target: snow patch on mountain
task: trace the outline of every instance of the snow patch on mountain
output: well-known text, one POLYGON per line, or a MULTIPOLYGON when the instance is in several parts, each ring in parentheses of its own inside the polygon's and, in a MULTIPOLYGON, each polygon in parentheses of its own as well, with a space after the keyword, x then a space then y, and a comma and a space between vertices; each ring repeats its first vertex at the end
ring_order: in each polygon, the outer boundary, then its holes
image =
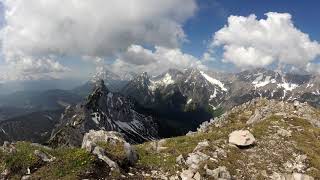
POLYGON ((101 123, 100 122, 100 114, 98 113, 92 113, 91 116, 92 116, 92 120, 97 124, 101 123))
POLYGON ((1 130, 4 134, 8 135, 4 129, 2 127, 1 130))
POLYGON ((156 81, 150 80, 150 83, 149 88, 151 91, 155 91, 158 87, 163 86, 161 87, 165 87, 171 84, 174 84, 175 82, 172 77, 169 73, 166 73, 164 77, 161 79, 156 81))
POLYGON ((284 88, 285 91, 292 91, 298 87, 300 86, 298 84, 283 82, 285 83, 281 83, 277 84, 277 87, 280 88, 284 88))
POLYGON ((210 104, 208 105, 214 110, 218 109, 214 106, 215 105, 210 104))
POLYGON ((306 88, 311 88, 315 85, 313 84, 308 83, 306 88))
POLYGON ((320 95, 320 91, 318 90, 314 91, 316 92, 312 92, 312 94, 316 95, 320 95))
POLYGON ((214 85, 218 85, 223 91, 227 91, 227 90, 224 86, 224 84, 220 81, 211 77, 203 72, 204 71, 200 71, 201 75, 208 81, 212 84, 214 85))
POLYGON ((271 76, 266 76, 263 80, 263 76, 264 77, 262 73, 251 83, 253 84, 255 88, 258 88, 263 87, 271 83, 276 83, 276 80, 275 79, 271 79, 271 76))
POLYGON ((210 95, 209 101, 210 100, 211 101, 213 99, 217 97, 217 92, 215 88, 214 93, 215 94, 210 95))

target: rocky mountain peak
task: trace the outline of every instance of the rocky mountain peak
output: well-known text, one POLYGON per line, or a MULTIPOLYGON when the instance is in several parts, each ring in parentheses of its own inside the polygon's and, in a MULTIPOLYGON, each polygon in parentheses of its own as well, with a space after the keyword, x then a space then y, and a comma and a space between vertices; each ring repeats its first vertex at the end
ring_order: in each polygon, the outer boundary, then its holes
POLYGON ((122 133, 129 142, 142 142, 147 140, 151 140, 157 137, 157 125, 154 123, 152 118, 143 115, 135 111, 135 107, 134 102, 117 93, 113 93, 108 90, 103 80, 96 82, 96 86, 92 93, 88 96, 86 102, 67 108, 60 121, 57 127, 54 131, 50 141, 53 146, 62 145, 75 146, 79 146, 81 142, 81 139, 85 133, 92 129, 99 130, 116 131, 122 133))
POLYGON ((96 73, 92 78, 90 81, 94 83, 95 83, 101 80, 101 79, 106 80, 122 80, 122 78, 118 75, 114 73, 105 67, 101 67, 99 68, 98 68, 96 73))
POLYGON ((96 83, 95 85, 95 89, 94 92, 98 92, 96 91, 103 92, 109 92, 109 90, 107 88, 103 79, 99 79, 96 83))

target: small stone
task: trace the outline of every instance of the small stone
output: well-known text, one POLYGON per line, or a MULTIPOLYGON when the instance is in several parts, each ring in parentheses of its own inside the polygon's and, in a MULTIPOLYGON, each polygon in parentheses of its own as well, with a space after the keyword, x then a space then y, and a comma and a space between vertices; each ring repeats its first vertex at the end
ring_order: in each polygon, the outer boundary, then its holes
POLYGON ((5 176, 5 177, 9 175, 10 174, 10 170, 9 169, 5 169, 1 174, 1 176, 5 176))
POLYGON ((31 172, 30 168, 27 168, 27 175, 30 175, 31 173, 31 172))
POLYGON ((314 178, 308 175, 299 173, 288 174, 284 174, 275 172, 274 171, 271 177, 270 175, 270 179, 273 180, 314 180, 314 178))
POLYGON ((169 148, 164 146, 166 142, 166 141, 167 140, 163 139, 159 141, 154 141, 150 143, 151 149, 151 150, 157 152, 155 153, 159 153, 169 148))
POLYGON ((179 180, 179 178, 176 174, 175 176, 170 176, 169 180, 179 180))
POLYGON ((259 122, 263 119, 263 117, 260 112, 259 109, 256 109, 255 112, 249 119, 246 123, 247 124, 251 124, 259 122))
POLYGON ((291 137, 291 133, 293 132, 283 129, 279 129, 277 132, 277 134, 281 135, 279 136, 287 137, 291 137))
POLYGON ((205 168, 206 170, 206 174, 209 176, 213 177, 214 179, 218 179, 231 180, 231 176, 229 172, 228 172, 226 167, 222 166, 219 166, 219 167, 213 170, 211 170, 207 168, 205 168))
POLYGON ((56 158, 51 155, 45 153, 39 150, 35 150, 34 153, 37 157, 39 157, 42 161, 47 162, 51 162, 55 160, 56 158))
POLYGON ((194 171, 194 172, 198 170, 199 168, 200 163, 201 163, 209 159, 210 157, 207 155, 201 152, 197 152, 193 153, 190 153, 186 161, 186 163, 189 168, 190 169, 194 171))
POLYGON ((193 177, 194 180, 201 180, 201 176, 199 172, 197 172, 193 177))
POLYGON ((27 180, 31 178, 31 176, 29 175, 24 175, 26 176, 22 176, 21 180, 27 180))
POLYGON ((181 174, 180 175, 181 179, 184 180, 191 180, 192 179, 194 175, 193 171, 189 170, 183 170, 181 174))
POLYGON ((185 160, 183 156, 181 155, 179 155, 176 159, 176 163, 181 165, 184 164, 185 164, 185 160))
POLYGON ((204 149, 209 146, 209 142, 206 140, 204 141, 198 143, 198 144, 193 151, 193 152, 200 151, 204 149))
POLYGON ((299 173, 293 173, 292 175, 294 180, 314 180, 314 178, 308 175, 299 173))
POLYGON ((246 147, 254 144, 255 143, 255 139, 253 135, 247 130, 237 130, 239 131, 234 131, 230 134, 229 135, 229 143, 235 145, 239 147, 246 147))

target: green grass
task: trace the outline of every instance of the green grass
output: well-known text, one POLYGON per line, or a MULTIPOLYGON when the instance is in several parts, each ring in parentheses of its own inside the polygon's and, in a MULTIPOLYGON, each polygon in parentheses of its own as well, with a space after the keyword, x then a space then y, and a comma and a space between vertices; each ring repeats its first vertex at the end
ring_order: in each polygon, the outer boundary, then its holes
POLYGON ((62 177, 75 177, 79 174, 84 170, 88 169, 94 163, 95 157, 87 152, 83 149, 73 148, 75 149, 65 148, 62 149, 57 149, 52 155, 58 158, 53 162, 47 165, 48 166, 44 169, 44 171, 47 167, 49 171, 44 174, 50 174, 51 178, 57 177, 61 178, 62 177))
POLYGON ((38 177, 42 179, 76 179, 79 174, 83 172, 94 164, 95 157, 82 149, 76 148, 65 148, 61 149, 49 150, 39 147, 32 146, 30 143, 24 142, 18 142, 16 145, 17 152, 9 154, 0 151, 0 159, 2 163, 0 163, 0 170, 10 169, 14 176, 10 178, 14 179, 18 179, 27 172, 27 168, 31 168, 31 171, 35 171, 33 175, 35 178, 38 177), (42 162, 39 158, 34 155, 34 150, 38 149, 55 157, 57 159, 50 163, 46 163, 42 162))
POLYGON ((116 144, 104 142, 97 142, 98 146, 102 147, 108 155, 113 156, 109 158, 117 160, 123 159, 122 160, 126 158, 126 154, 124 144, 120 142, 116 142, 116 144))
POLYGON ((0 149, 0 173, 4 171, 5 169, 5 156, 4 151, 3 153, 0 149))
MULTIPOLYGON (((251 168, 257 169, 257 173, 255 179, 261 179, 265 178, 259 172, 266 170, 270 164, 274 165, 275 171, 280 172, 283 165, 286 161, 293 158, 291 154, 305 154, 308 158, 308 165, 317 169, 306 172, 316 179, 320 179, 320 128, 313 127, 309 122, 303 119, 295 118, 284 118, 281 116, 272 116, 258 123, 247 125, 246 122, 251 115, 255 108, 251 107, 248 109, 239 111, 229 114, 225 124, 220 127, 211 126, 208 132, 204 133, 199 133, 189 136, 183 136, 167 139, 163 146, 168 148, 158 153, 152 150, 150 142, 134 146, 138 153, 139 159, 136 167, 141 167, 150 170, 162 170, 171 174, 181 171, 185 166, 176 164, 176 158, 182 154, 185 158, 192 152, 199 142, 206 140, 209 141, 209 147, 203 150, 204 154, 209 154, 215 151, 216 146, 224 149, 227 157, 218 159, 218 162, 208 161, 203 162, 200 166, 208 165, 210 169, 214 169, 220 166, 226 166, 232 175, 240 175, 246 179, 252 178, 251 168), (241 149, 228 145, 228 136, 233 130, 248 129, 255 137, 257 141, 256 145, 248 150, 241 149), (283 137, 276 134, 279 128, 292 131, 292 137, 283 137), (271 145, 271 140, 276 143, 271 145)), ((58 158, 53 162, 45 165, 40 168, 34 173, 34 177, 44 179, 79 179, 80 174, 93 168, 96 161, 95 157, 84 150, 77 148, 71 149, 68 148, 49 150, 40 149, 58 158)), ((29 143, 19 142, 17 145, 18 153, 11 155, 6 154, 0 151, 0 170, 4 170, 4 168, 10 168, 21 174, 29 167, 36 166, 39 160, 33 153, 39 147, 32 147, 29 143)), ((107 156, 116 161, 123 160, 126 156, 124 148, 122 144, 112 144, 101 142, 97 144, 106 150, 107 156)), ((202 168, 199 172, 205 177, 205 173, 202 168)), ((264 101, 261 102, 258 106, 264 106, 264 101)), ((112 174, 116 177, 120 174, 112 174)))
MULTIPOLYGON (((9 169, 13 172, 18 174, 25 173, 28 167, 29 168, 35 166, 40 162, 40 159, 34 155, 34 150, 39 149, 41 149, 33 146, 30 145, 32 144, 25 142, 19 142, 16 144, 16 148, 17 152, 13 154, 5 154, 4 152, 4 158, 5 167, 9 169)), ((46 150, 42 150, 45 152, 46 152, 46 150)))
MULTIPOLYGON (((180 155, 187 157, 188 154, 192 152, 199 142, 206 140, 213 142, 217 140, 222 140, 220 139, 227 140, 228 138, 228 134, 234 130, 245 126, 241 123, 234 123, 233 125, 227 126, 222 129, 214 127, 209 133, 198 133, 192 136, 183 136, 172 138, 166 139, 166 143, 163 146, 168 148, 160 153, 157 153, 149 149, 151 143, 146 143, 136 146, 137 151, 139 155, 139 159, 138 164, 143 166, 147 166, 152 168, 159 169, 157 168, 163 169, 169 172, 174 172, 181 169, 183 167, 176 167, 176 158, 180 155)), ((207 151, 211 151, 210 146, 207 151)), ((217 146, 220 143, 216 143, 217 146)))
MULTIPOLYGON (((240 110, 229 115, 226 121, 227 123, 221 127, 214 127, 213 125, 207 133, 197 133, 191 136, 184 136, 166 139, 164 146, 168 148, 160 153, 153 152, 150 148, 150 143, 141 144, 136 146, 140 158, 139 165, 150 167, 153 169, 162 169, 168 172, 174 172, 186 167, 180 166, 176 167, 176 158, 181 154, 185 157, 192 152, 198 143, 205 140, 209 141, 210 147, 203 151, 208 154, 214 150, 213 146, 220 146, 224 144, 224 149, 227 154, 227 158, 220 159, 218 163, 208 161, 204 162, 202 166, 206 164, 213 169, 219 166, 226 166, 230 173, 234 175, 238 173, 236 169, 241 170, 242 177, 251 178, 252 174, 245 169, 247 164, 253 164, 253 167, 259 171, 267 170, 270 160, 276 167, 274 168, 280 172, 283 165, 288 159, 293 158, 291 153, 302 154, 306 154, 309 160, 309 166, 318 169, 306 172, 316 179, 320 179, 320 128, 313 127, 307 120, 296 118, 291 118, 285 119, 280 116, 272 116, 260 122, 249 125, 245 124, 250 117, 255 108, 251 107, 246 111, 240 110), (255 147, 256 150, 253 154, 247 151, 232 147, 227 145, 228 136, 233 130, 249 129, 256 139, 258 143, 255 147), (281 139, 272 139, 273 135, 276 135, 278 128, 289 129, 293 132, 291 137, 278 137, 281 139), (276 143, 284 142, 288 142, 286 147, 276 145, 282 149, 275 149, 271 150, 271 145, 267 143, 271 140, 276 140, 276 143), (249 159, 253 155, 258 155, 261 159, 259 160, 249 159), (277 151, 278 155, 269 152, 271 151, 277 151), (299 127, 305 129, 302 131, 297 131, 299 127)), ((255 178, 259 179, 263 179, 262 175, 257 173, 255 178)), ((263 100, 258 106, 264 106, 263 100)), ((199 172, 204 176, 206 172, 199 172)))
POLYGON ((310 163, 311 167, 313 167, 317 169, 318 170, 312 170, 310 173, 311 177, 312 176, 316 179, 320 179, 320 128, 316 128, 311 125, 311 124, 307 122, 302 119, 295 118, 295 119, 291 121, 291 123, 296 125, 297 126, 305 127, 304 131, 297 132, 296 130, 293 134, 293 137, 297 143, 297 149, 301 151, 308 156, 308 159, 310 163))

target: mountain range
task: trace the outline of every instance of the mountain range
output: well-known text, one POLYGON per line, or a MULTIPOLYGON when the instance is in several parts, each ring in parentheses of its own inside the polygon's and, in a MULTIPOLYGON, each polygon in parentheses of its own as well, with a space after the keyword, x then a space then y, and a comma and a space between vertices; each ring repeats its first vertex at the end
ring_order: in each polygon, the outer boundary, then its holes
MULTIPOLYGON (((157 76, 152 76, 145 73, 128 78, 124 78, 108 71, 102 73, 100 72, 85 84, 69 90, 23 91, 0 97, 0 119, 6 126, 15 127, 25 123, 29 116, 43 116, 44 112, 55 113, 53 124, 49 123, 54 135, 58 132, 76 121, 80 121, 76 116, 80 116, 81 121, 79 125, 81 130, 77 133, 80 137, 90 128, 114 130, 125 133, 129 142, 140 142, 160 137, 169 137, 181 135, 194 130, 203 122, 220 115, 233 107, 259 97, 291 102, 297 101, 306 102, 315 107, 319 107, 320 85, 320 77, 313 75, 305 75, 285 73, 261 68, 259 69, 249 70, 238 73, 226 73, 205 71, 197 69, 187 69, 182 71, 175 69, 171 69, 157 76), (93 119, 102 119, 102 123, 97 124, 93 119), (100 79, 104 80, 106 87, 102 87, 100 79), (148 128, 150 132, 143 133, 148 128), (59 114, 64 111, 61 118, 59 114), (124 114, 119 112, 124 110, 124 114)), ((21 140, 21 137, 11 134, 7 134, 13 140, 21 140)), ((0 138, 1 142, 6 138, 0 138)), ((38 139, 33 136, 33 140, 38 139)))

